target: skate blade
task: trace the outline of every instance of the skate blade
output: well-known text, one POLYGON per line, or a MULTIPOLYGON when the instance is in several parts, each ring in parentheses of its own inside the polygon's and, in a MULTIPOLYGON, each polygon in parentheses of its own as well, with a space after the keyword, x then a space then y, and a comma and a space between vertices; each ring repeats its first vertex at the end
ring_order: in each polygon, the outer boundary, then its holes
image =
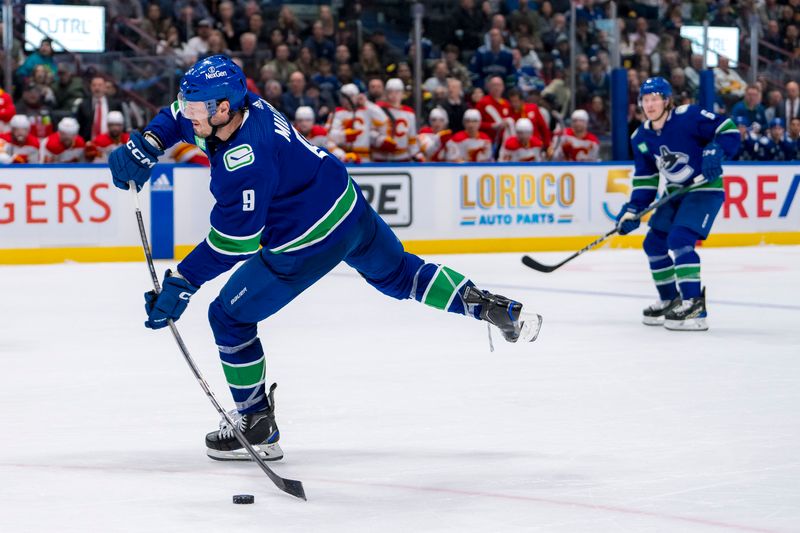
POLYGON ((650 326, 664 326, 664 316, 658 317, 648 317, 644 316, 642 320, 642 324, 650 326))
POLYGON ((681 321, 677 320, 664 320, 664 327, 669 330, 676 331, 705 331, 709 329, 705 318, 693 318, 681 321))
MULTIPOLYGON (((214 450, 207 447, 207 455, 212 459, 220 461, 249 461, 253 459, 248 452, 243 448, 238 450, 226 451, 214 450)), ((284 454, 279 444, 275 443, 268 445, 255 445, 253 446, 264 461, 276 461, 282 459, 284 454)))
POLYGON ((520 312, 520 321, 522 322, 522 326, 520 332, 517 342, 532 342, 537 339, 542 325, 543 320, 542 316, 535 313, 520 312))

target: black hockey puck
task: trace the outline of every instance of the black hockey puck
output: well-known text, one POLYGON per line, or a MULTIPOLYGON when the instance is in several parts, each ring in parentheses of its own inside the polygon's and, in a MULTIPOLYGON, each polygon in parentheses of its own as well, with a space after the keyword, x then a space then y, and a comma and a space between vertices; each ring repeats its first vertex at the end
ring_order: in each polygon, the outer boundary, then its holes
POLYGON ((247 494, 242 494, 238 495, 233 495, 233 504, 250 504, 254 503, 254 496, 247 494))

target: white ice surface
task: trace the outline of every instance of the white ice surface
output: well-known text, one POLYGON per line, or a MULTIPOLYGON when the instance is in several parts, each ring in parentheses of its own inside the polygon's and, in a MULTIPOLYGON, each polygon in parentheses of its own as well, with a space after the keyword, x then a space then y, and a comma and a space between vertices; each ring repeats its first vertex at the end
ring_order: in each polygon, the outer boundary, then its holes
MULTIPOLYGON (((655 298, 641 251, 593 251, 553 274, 537 273, 521 265, 518 254, 436 256, 483 286, 521 300, 546 317, 539 341, 526 345, 507 345, 495 334, 496 353, 489 353, 485 324, 382 296, 345 267, 337 269, 259 329, 268 353, 268 376, 279 383, 275 400, 286 460, 271 465, 281 475, 303 481, 309 500, 304 504, 276 490, 256 465, 215 463, 204 456, 203 435, 217 425, 217 416, 182 360, 169 332, 145 330, 141 295, 150 282, 144 263, 0 267, 0 532, 133 532, 500 531, 595 532, 800 531, 800 246, 702 250, 703 275, 708 287, 710 332, 676 333, 639 324, 640 310, 655 298), (232 505, 232 494, 255 494, 255 506, 232 505)), ((231 404, 205 315, 222 279, 201 289, 178 325, 210 385, 227 407, 231 404)), ((567 253, 536 254, 537 260, 557 262, 567 253)))

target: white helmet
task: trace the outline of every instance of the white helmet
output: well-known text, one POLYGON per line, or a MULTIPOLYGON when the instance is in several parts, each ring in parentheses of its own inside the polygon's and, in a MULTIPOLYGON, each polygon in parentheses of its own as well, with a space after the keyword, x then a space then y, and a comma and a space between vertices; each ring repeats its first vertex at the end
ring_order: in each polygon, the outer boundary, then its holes
POLYGON ((9 123, 9 124, 12 129, 30 129, 31 125, 29 118, 25 115, 21 114, 18 114, 13 116, 9 123))
POLYGON ((340 92, 344 95, 348 96, 352 98, 358 95, 360 91, 356 85, 352 83, 348 83, 341 87, 340 92))
POLYGON ((472 120, 473 121, 481 121, 481 116, 480 112, 476 109, 469 109, 464 112, 463 119, 464 122, 472 120))
POLYGON ((524 132, 533 133, 533 125, 530 119, 526 118, 521 118, 516 121, 515 126, 515 130, 518 132, 524 132))
POLYGON ((587 111, 586 111, 582 109, 576 109, 571 115, 571 120, 574 121, 579 120, 584 121, 588 123, 589 119, 589 115, 588 115, 587 111))
POLYGON ((58 131, 63 133, 70 134, 74 135, 78 133, 79 129, 79 125, 76 119, 72 117, 64 117, 58 124, 58 131))
POLYGON ((436 107, 430 111, 429 116, 429 121, 436 119, 444 120, 445 124, 449 123, 449 118, 446 112, 442 108, 436 107))
POLYGON ((314 121, 315 118, 313 109, 308 106, 301 106, 296 109, 295 116, 295 120, 309 120, 314 121))
POLYGON ((385 89, 387 91, 404 91, 405 88, 403 82, 398 78, 391 78, 386 82, 385 89))
POLYGON ((121 111, 109 111, 107 118, 107 124, 117 124, 124 125, 124 117, 121 111))

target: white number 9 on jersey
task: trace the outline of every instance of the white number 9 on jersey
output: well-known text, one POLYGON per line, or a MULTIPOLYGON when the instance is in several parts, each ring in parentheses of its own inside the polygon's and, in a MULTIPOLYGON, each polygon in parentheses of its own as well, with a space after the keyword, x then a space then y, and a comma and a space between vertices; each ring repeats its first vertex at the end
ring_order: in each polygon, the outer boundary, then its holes
POLYGON ((243 211, 254 211, 255 198, 255 194, 253 189, 247 189, 242 192, 243 198, 243 211))

